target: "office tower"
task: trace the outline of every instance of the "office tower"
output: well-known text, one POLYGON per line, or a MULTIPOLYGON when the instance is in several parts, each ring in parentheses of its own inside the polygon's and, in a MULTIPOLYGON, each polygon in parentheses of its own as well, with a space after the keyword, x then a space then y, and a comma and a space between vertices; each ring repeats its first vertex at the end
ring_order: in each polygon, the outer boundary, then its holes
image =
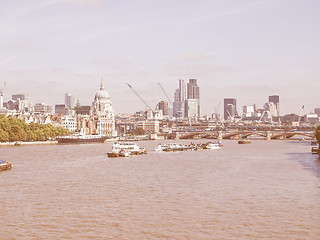
POLYGON ((73 98, 72 94, 68 93, 65 93, 65 107, 68 108, 73 108, 74 106, 74 96, 73 98))
POLYGON ((315 114, 317 114, 320 118, 320 108, 315 108, 314 110, 315 114))
POLYGON ((192 117, 200 117, 200 95, 199 86, 197 86, 197 80, 195 79, 189 79, 189 83, 187 85, 187 97, 185 111, 185 116, 189 118, 192 117))
POLYGON ((269 102, 271 102, 275 104, 276 108, 276 115, 274 116, 280 116, 279 101, 279 95, 271 95, 273 96, 269 96, 269 102))
POLYGON ((224 118, 226 121, 229 117, 233 117, 237 115, 236 104, 236 99, 232 98, 228 98, 224 99, 224 118))
POLYGON ((175 118, 176 117, 184 117, 185 115, 185 108, 184 106, 186 98, 186 85, 184 80, 180 79, 179 82, 179 88, 175 90, 174 97, 173 110, 175 118))
POLYGON ((189 83, 186 84, 184 80, 180 79, 179 82, 179 88, 175 90, 173 108, 174 116, 179 117, 199 117, 200 115, 200 101, 199 86, 197 86, 197 80, 195 79, 191 79, 190 78, 189 83), (197 107, 195 107, 195 104, 197 104, 197 107))
POLYGON ((161 110, 162 110, 162 114, 166 116, 169 115, 169 111, 168 102, 164 101, 162 101, 158 103, 158 109, 161 110))
POLYGON ((190 79, 188 84, 187 85, 187 99, 200 99, 199 92, 199 87, 197 85, 197 80, 195 79, 190 79))

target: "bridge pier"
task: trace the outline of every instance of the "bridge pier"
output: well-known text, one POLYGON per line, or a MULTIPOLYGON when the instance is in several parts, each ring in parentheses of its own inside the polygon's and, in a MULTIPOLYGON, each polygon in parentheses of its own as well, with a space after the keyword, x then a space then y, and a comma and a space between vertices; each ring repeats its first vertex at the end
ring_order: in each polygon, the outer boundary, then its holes
POLYGON ((223 139, 222 132, 223 131, 218 131, 218 135, 217 140, 219 140, 219 141, 223 139))
POLYGON ((175 139, 178 139, 176 140, 180 139, 180 135, 177 131, 175 134, 175 139))
POLYGON ((268 131, 266 133, 266 140, 271 140, 271 133, 272 132, 268 131))

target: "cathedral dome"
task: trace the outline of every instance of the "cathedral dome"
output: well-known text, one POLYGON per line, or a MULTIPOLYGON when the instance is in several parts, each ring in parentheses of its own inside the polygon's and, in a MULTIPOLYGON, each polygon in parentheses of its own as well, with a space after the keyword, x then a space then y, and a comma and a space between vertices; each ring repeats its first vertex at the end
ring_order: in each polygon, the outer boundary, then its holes
POLYGON ((107 100, 110 99, 109 93, 106 91, 104 89, 103 81, 101 81, 101 85, 100 89, 95 95, 95 99, 103 100, 107 100))

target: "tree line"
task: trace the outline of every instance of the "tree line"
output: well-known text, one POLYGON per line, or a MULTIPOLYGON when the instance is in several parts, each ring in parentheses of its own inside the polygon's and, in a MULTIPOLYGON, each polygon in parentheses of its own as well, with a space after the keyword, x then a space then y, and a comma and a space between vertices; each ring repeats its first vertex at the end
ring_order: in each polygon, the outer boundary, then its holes
POLYGON ((34 123, 26 124, 24 120, 19 119, 12 117, 8 117, 2 114, 0 117, 0 142, 28 141, 43 141, 47 140, 63 135, 70 134, 68 130, 62 127, 55 127, 50 124, 44 124, 34 123))

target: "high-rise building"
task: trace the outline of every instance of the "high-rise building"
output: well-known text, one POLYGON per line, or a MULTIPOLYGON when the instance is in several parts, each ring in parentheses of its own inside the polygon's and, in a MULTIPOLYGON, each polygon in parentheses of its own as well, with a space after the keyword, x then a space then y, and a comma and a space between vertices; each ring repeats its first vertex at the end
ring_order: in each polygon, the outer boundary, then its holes
POLYGON ((169 114, 169 111, 168 102, 164 101, 162 101, 158 103, 158 109, 161 110, 162 110, 162 114, 166 116, 170 115, 169 114))
POLYGON ((173 111, 175 117, 184 117, 185 115, 185 108, 184 106, 187 94, 185 81, 181 79, 179 81, 179 88, 175 90, 174 95, 173 111))
POLYGON ((65 107, 68 108, 73 108, 74 106, 74 99, 73 95, 69 93, 65 93, 65 107))
POLYGON ((274 116, 280 116, 279 99, 279 95, 271 95, 273 96, 269 96, 269 102, 271 102, 275 104, 276 108, 276 115, 274 116))
POLYGON ((188 84, 187 85, 187 99, 200 99, 199 92, 199 87, 197 85, 197 80, 195 79, 190 79, 188 84))
POLYGON ((317 114, 320 118, 320 108, 315 108, 314 110, 315 114, 317 114))
POLYGON ((175 91, 174 95, 173 112, 174 116, 179 117, 192 117, 196 116, 199 117, 200 115, 200 101, 199 86, 197 86, 197 80, 195 79, 191 79, 190 78, 189 83, 186 84, 184 80, 180 79, 179 82, 179 88, 175 91), (198 104, 196 108, 195 107, 194 103, 198 104), (192 100, 198 100, 196 101, 190 101, 192 100), (197 113, 193 112, 196 111, 197 113), (187 112, 190 111, 190 113, 187 112))
POLYGON ((185 113, 185 117, 189 117, 187 118, 194 117, 200 117, 200 95, 199 86, 197 86, 197 80, 195 79, 189 79, 189 83, 187 85, 187 100, 197 100, 195 101, 186 101, 185 113), (195 105, 196 103, 197 105, 197 106, 195 105), (189 112, 190 110, 190 114, 189 112))
POLYGON ((228 98, 224 99, 224 119, 226 120, 230 117, 232 117, 237 116, 236 103, 236 99, 232 98, 228 98))

